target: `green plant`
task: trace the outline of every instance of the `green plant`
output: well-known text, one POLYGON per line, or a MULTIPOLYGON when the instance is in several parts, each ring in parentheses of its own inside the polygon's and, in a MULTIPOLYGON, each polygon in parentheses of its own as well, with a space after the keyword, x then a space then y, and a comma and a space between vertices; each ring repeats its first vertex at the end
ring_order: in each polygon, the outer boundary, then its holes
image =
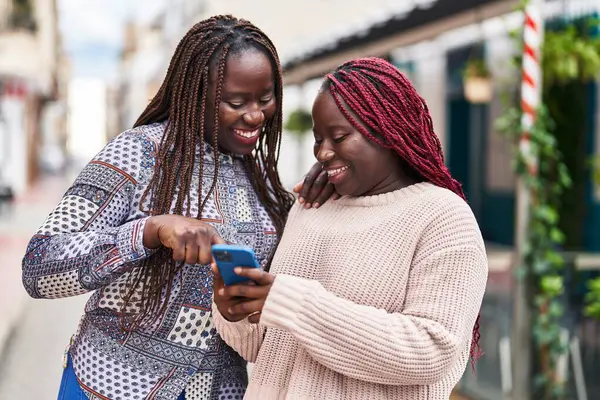
POLYGON ((304 154, 301 149, 302 147, 303 138, 312 130, 312 116, 308 111, 302 108, 300 108, 291 112, 286 121, 284 127, 285 130, 291 132, 295 137, 297 142, 296 157, 297 174, 300 178, 305 172, 303 166, 304 154))
POLYGON ((310 113, 304 109, 300 108, 291 112, 284 126, 285 129, 293 134, 302 136, 308 133, 312 128, 312 117, 310 113))
MULTIPOLYGON (((600 319, 600 276, 588 282, 588 292, 585 298, 586 302, 585 313, 588 316, 593 318, 600 319)), ((596 185, 600 185, 600 156, 597 156, 592 159, 591 165, 592 163, 593 178, 596 185)))
MULTIPOLYGON (((550 32, 546 33, 543 49, 543 62, 544 86, 555 84, 565 86, 572 82, 588 82, 594 80, 600 72, 600 37, 598 33, 600 29, 600 20, 596 17, 589 17, 577 24, 572 22, 559 31, 550 32)), ((600 319, 600 277, 588 282, 588 292, 585 299, 586 303, 584 311, 587 316, 600 319)), ((596 185, 600 185, 600 157, 593 157, 590 164, 593 179, 596 185)), ((564 112, 564 106, 560 110, 564 112)))
MULTIPOLYGON (((550 108, 546 102, 555 103, 551 97, 554 93, 547 90, 554 85, 566 83, 578 78, 587 77, 589 70, 600 67, 582 66, 587 62, 595 62, 591 56, 576 57, 576 70, 578 74, 573 75, 573 68, 564 66, 574 62, 565 60, 572 51, 568 49, 569 45, 577 46, 582 54, 586 55, 580 40, 574 40, 574 27, 546 33, 542 49, 542 70, 544 94, 534 125, 529 131, 531 152, 537 160, 534 168, 518 148, 518 141, 523 128, 521 121, 522 112, 519 106, 519 99, 508 99, 504 113, 497 121, 497 128, 514 142, 513 167, 530 196, 529 212, 523 258, 517 274, 530 288, 529 304, 532 312, 532 335, 536 375, 534 376, 535 396, 545 399, 560 399, 566 396, 565 383, 557 376, 557 361, 566 349, 560 334, 563 309, 561 298, 563 291, 563 271, 565 263, 561 250, 565 237, 560 225, 560 214, 563 194, 572 186, 570 174, 562 156, 560 143, 556 135, 556 107, 550 108), (562 57, 559 62, 555 59, 562 57)), ((512 35, 519 49, 523 48, 522 31, 512 35)), ((522 57, 519 53, 513 60, 517 68, 521 69, 522 57)), ((522 10, 527 2, 522 2, 522 10)))
POLYGON ((484 59, 476 57, 473 57, 468 60, 466 64, 465 68, 463 72, 464 79, 473 78, 487 78, 491 77, 491 73, 484 59))
POLYGON ((592 170, 592 177, 594 182, 596 186, 600 186, 600 155, 593 157, 590 161, 590 166, 592 170))
MULTIPOLYGON (((556 139, 552 133, 553 123, 545 107, 541 106, 538 111, 538 116, 530 132, 530 146, 532 154, 537 156, 537 169, 533 174, 531 165, 518 148, 514 147, 514 170, 522 179, 525 187, 531 196, 528 225, 523 262, 518 269, 518 276, 528 282, 531 286, 532 297, 530 301, 533 317, 533 339, 536 349, 536 361, 539 366, 539 372, 535 378, 536 388, 542 393, 544 399, 554 399, 561 398, 565 392, 564 382, 559 381, 556 372, 558 358, 565 350, 560 337, 560 320, 563 314, 563 307, 560 300, 563 290, 562 272, 564 261, 559 249, 565 238, 558 225, 560 198, 564 191, 571 183, 569 174, 556 143, 556 139)), ((516 144, 522 131, 521 120, 521 109, 509 105, 503 114, 496 122, 498 130, 506 135, 516 144)))
POLYGON ((586 295, 587 304, 585 308, 585 314, 590 317, 600 319, 600 278, 592 279, 588 284, 589 291, 586 295))
MULTIPOLYGON (((543 99, 534 128, 530 130, 532 152, 538 160, 537 171, 533 171, 516 145, 521 131, 521 112, 518 98, 509 99, 503 115, 497 121, 497 127, 514 141, 514 169, 521 178, 531 197, 524 258, 518 274, 521 279, 525 279, 531 290, 530 306, 533 318, 533 339, 537 374, 534 378, 537 391, 536 396, 545 399, 558 399, 565 397, 565 383, 558 379, 556 368, 558 357, 566 350, 560 338, 560 320, 564 310, 559 299, 563 290, 562 270, 565 264, 560 248, 565 241, 565 235, 561 229, 560 217, 562 212, 570 212, 568 200, 575 194, 570 188, 573 184, 561 150, 566 149, 565 143, 574 141, 573 115, 564 108, 565 101, 573 101, 574 94, 581 101, 585 83, 596 78, 600 70, 600 39, 597 34, 600 27, 598 18, 587 18, 576 21, 564 19, 553 23, 555 27, 546 31, 541 51, 541 62, 543 82, 543 99)), ((589 281, 589 292, 586 297, 586 314, 600 319, 600 278, 589 281)), ((569 149, 569 166, 576 168, 577 187, 582 187, 582 167, 572 160, 582 156, 574 144, 569 149)), ((510 34, 522 50, 522 30, 510 34)), ((596 160, 595 179, 600 182, 600 160, 596 160)), ((516 67, 521 69, 522 57, 519 53, 513 60, 516 67)), ((522 12, 529 1, 524 0, 520 6, 522 12)), ((581 123, 577 129, 585 131, 585 124, 581 123)), ((574 108, 582 108, 581 104, 575 101, 574 108)))
POLYGON ((599 18, 594 17, 588 17, 581 24, 569 23, 562 29, 554 31, 546 31, 544 41, 542 59, 542 65, 544 77, 544 86, 567 83, 571 81, 589 81, 596 78, 600 69, 600 37, 596 34, 600 24, 599 18))

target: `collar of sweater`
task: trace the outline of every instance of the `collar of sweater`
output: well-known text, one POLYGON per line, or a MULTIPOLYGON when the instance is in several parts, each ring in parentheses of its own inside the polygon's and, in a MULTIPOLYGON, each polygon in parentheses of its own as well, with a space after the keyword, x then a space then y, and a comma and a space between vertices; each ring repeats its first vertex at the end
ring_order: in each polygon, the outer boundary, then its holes
POLYGON ((367 196, 344 196, 334 202, 342 205, 364 207, 380 206, 385 205, 421 195, 421 194, 430 190, 436 186, 431 183, 427 182, 420 182, 395 191, 385 193, 377 195, 367 196))

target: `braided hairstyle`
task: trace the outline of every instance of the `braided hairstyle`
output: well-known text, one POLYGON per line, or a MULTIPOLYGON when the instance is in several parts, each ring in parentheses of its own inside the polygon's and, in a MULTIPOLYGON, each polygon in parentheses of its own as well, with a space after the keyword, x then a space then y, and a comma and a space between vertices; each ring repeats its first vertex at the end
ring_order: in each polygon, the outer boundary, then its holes
MULTIPOLYGON (((347 62, 325 77, 323 88, 329 90, 338 108, 355 128, 372 141, 385 148, 395 151, 400 157, 404 165, 408 168, 407 175, 417 174, 421 179, 450 190, 466 201, 466 197, 459 182, 453 178, 444 163, 443 153, 440 141, 434 131, 431 117, 426 102, 418 93, 407 77, 392 64, 380 58, 362 58, 347 62), (360 118, 359 122, 349 113, 343 102, 360 118)), ((481 354, 479 346, 479 315, 473 330, 471 353, 471 358, 474 362, 481 354)))
MULTIPOLYGON (((144 210, 151 215, 172 214, 190 216, 191 201, 190 197, 194 167, 197 155, 196 149, 200 148, 200 158, 205 151, 205 131, 212 125, 205 121, 209 88, 209 74, 216 71, 216 93, 214 105, 214 116, 212 137, 215 165, 213 181, 206 197, 202 198, 202 179, 204 168, 202 157, 199 164, 198 212, 194 217, 200 219, 204 207, 215 188, 219 171, 218 143, 219 109, 224 78, 225 65, 228 56, 249 50, 259 50, 269 57, 275 76, 275 92, 277 104, 277 112, 265 122, 253 155, 244 155, 244 163, 250 179, 260 201, 273 221, 279 239, 282 232, 294 198, 283 186, 277 171, 282 129, 282 77, 279 59, 273 43, 262 31, 248 21, 228 15, 220 15, 201 21, 191 28, 179 43, 172 58, 165 78, 159 90, 135 123, 134 127, 158 122, 169 121, 157 153, 157 161, 153 176, 140 202, 140 208, 149 199, 149 210, 144 210)), ((173 261, 170 249, 162 247, 130 275, 124 299, 123 316, 128 305, 135 303, 139 306, 139 312, 123 323, 124 329, 131 331, 144 324, 156 322, 164 313, 177 275, 183 264, 173 261)))

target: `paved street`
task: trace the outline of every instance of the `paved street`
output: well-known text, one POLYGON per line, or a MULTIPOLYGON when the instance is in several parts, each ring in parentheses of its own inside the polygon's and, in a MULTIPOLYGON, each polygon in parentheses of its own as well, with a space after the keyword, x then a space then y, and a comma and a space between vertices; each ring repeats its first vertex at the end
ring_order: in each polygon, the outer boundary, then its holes
POLYGON ((86 296, 61 300, 26 300, 20 320, 8 340, 6 349, 3 355, 0 367, 0 399, 31 400, 47 400, 56 399, 62 371, 62 354, 70 336, 76 328, 78 319, 82 311, 86 296))

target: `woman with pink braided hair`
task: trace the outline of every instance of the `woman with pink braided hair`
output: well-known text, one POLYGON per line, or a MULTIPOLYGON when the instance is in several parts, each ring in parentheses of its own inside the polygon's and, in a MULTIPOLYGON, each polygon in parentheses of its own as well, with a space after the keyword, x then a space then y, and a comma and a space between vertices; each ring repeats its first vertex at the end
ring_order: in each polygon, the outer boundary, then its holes
POLYGON ((485 290, 488 270, 486 252, 480 231, 459 184, 444 165, 442 149, 434 130, 428 107, 409 80, 391 64, 375 57, 349 61, 327 75, 313 106, 314 152, 341 198, 316 210, 293 206, 269 272, 238 267, 237 274, 251 278, 257 284, 225 286, 214 266, 214 321, 221 338, 247 360, 256 363, 245 399, 447 399, 469 363, 479 357, 478 313, 485 290))

